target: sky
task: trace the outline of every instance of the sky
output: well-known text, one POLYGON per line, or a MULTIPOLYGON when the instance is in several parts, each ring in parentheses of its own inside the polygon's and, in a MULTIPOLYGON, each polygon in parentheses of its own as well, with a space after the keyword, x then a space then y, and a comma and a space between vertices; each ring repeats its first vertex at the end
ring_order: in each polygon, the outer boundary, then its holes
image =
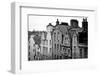
POLYGON ((32 15, 30 16, 29 17, 29 31, 37 30, 38 31, 46 31, 46 26, 50 23, 55 26, 57 19, 58 19, 60 23, 63 22, 67 22, 70 26, 70 20, 72 19, 76 19, 80 22, 79 23, 80 28, 82 26, 82 22, 83 18, 78 18, 80 17, 76 18, 78 17, 59 17, 55 16, 57 17, 53 16, 36 16, 32 15))

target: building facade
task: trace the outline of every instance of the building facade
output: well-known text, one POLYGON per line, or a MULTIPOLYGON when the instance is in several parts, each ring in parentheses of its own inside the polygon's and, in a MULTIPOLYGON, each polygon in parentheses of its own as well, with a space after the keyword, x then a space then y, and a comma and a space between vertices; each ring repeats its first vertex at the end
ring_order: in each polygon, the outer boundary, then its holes
POLYGON ((58 18, 55 26, 50 23, 46 26, 46 31, 37 31, 29 32, 29 38, 28 36, 29 46, 29 58, 32 60, 37 60, 54 59, 72 59, 83 58, 87 58, 88 56, 88 25, 87 18, 84 18, 82 22, 82 27, 79 27, 79 25, 78 20, 74 19, 72 19, 70 20, 70 24, 69 24, 65 22, 59 22, 58 18))
POLYGON ((82 25, 83 31, 79 33, 79 42, 80 54, 80 58, 87 58, 88 56, 88 25, 87 18, 85 18, 84 20, 83 18, 82 25))
POLYGON ((54 26, 53 33, 52 32, 52 37, 53 45, 52 43, 53 51, 53 58, 56 59, 70 58, 71 56, 71 44, 69 43, 71 43, 69 31, 69 27, 68 23, 62 22, 60 25, 58 19, 56 22, 56 26, 54 26))

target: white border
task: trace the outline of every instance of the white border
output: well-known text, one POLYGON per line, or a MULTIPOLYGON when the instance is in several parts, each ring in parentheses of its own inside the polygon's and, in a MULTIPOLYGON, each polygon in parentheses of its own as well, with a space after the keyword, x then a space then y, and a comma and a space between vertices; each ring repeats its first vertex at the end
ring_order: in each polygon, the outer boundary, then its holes
MULTIPOLYGON (((21 28, 20 24, 21 25, 21 17, 20 18, 21 14, 20 14, 21 13, 21 9, 20 9, 22 6, 26 7, 27 5, 28 7, 35 7, 35 8, 57 9, 57 10, 77 10, 77 11, 81 11, 82 12, 82 11, 91 11, 91 12, 94 12, 95 15, 96 9, 90 7, 89 8, 86 7, 86 8, 83 8, 83 7, 72 7, 72 6, 69 6, 67 8, 52 8, 52 7, 50 8, 50 7, 36 7, 34 6, 34 4, 28 4, 28 3, 19 3, 17 2, 17 3, 14 2, 14 3, 13 2, 11 6, 12 6, 12 11, 11 12, 12 12, 12 51, 11 51, 12 59, 11 59, 11 62, 12 64, 11 65, 12 67, 11 67, 11 70, 13 73, 23 73, 23 72, 28 72, 23 69, 22 69, 22 67, 23 66, 21 62, 23 61, 21 59, 20 57, 21 57, 22 52, 20 51, 23 48, 21 47, 21 30, 23 29, 21 28), (77 8, 79 8, 77 9, 77 8)), ((35 63, 36 66, 40 66, 41 68, 43 68, 43 67, 45 68, 45 69, 42 70, 46 71, 46 69, 48 69, 49 68, 50 70, 52 70, 56 68, 53 68, 57 63, 60 63, 60 64, 58 64, 58 66, 60 65, 63 65, 66 64, 66 61, 64 60, 63 61, 54 61, 54 62, 51 62, 51 61, 43 61, 43 62, 37 62, 35 63), (46 67, 44 67, 45 65, 44 65, 44 62, 46 62, 48 64, 49 67, 46 68, 46 67), (52 66, 51 64, 53 64, 52 66), (38 63, 40 63, 38 64, 38 63), (51 66, 50 65, 51 65, 51 66), (42 66, 42 67, 41 66, 42 66)), ((86 65, 81 63, 81 61, 85 63, 88 63, 86 66, 88 67, 90 65, 91 61, 90 62, 88 60, 84 60, 84 61, 81 60, 75 61, 75 60, 70 60, 70 62, 67 63, 68 64, 71 66, 67 67, 67 68, 71 68, 72 66, 75 67, 75 66, 73 66, 72 64, 78 64, 78 62, 80 62, 80 64, 82 64, 82 65, 80 65, 81 67, 85 67, 83 65, 86 65), (88 62, 89 62, 89 63, 88 62), (70 64, 71 64, 71 65, 70 64)), ((63 69, 63 68, 66 69, 66 67, 64 68, 64 66, 62 67, 62 66, 59 67, 56 66, 57 68, 56 69, 63 69)), ((91 31, 92 31, 92 34, 94 32, 95 29, 93 27, 91 31)), ((28 68, 29 72, 34 72, 34 70, 33 71, 31 71, 32 69, 30 68, 30 70, 28 68)), ((40 72, 42 69, 38 71, 35 72, 40 72)), ((79 67, 79 66, 76 66, 76 67, 79 67)), ((93 59, 92 61, 95 60, 93 59)), ((32 63, 32 64, 34 64, 32 63)), ((46 66, 48 66, 46 65, 46 66)), ((95 26, 94 27, 95 27, 95 26)), ((93 35, 94 36, 94 35, 93 35)), ((94 40, 94 39, 93 39, 94 40)), ((37 69, 38 70, 38 69, 37 69)), ((49 71, 49 70, 48 70, 49 71)))

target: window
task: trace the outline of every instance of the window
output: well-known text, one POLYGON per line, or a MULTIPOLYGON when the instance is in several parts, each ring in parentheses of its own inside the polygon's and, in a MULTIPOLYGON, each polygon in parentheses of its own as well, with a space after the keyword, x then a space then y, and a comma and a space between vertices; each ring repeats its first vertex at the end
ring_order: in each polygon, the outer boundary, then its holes
POLYGON ((71 53, 69 48, 68 51, 68 56, 71 56, 71 53))
POLYGON ((55 45, 55 51, 56 49, 56 43, 55 45))
POLYGON ((50 48, 50 54, 52 52, 52 48, 50 48))
POLYGON ((76 48, 76 46, 73 47, 76 48))
POLYGON ((63 39, 64 35, 62 33, 62 45, 63 43, 63 39))
POLYGON ((48 40, 46 40, 46 45, 48 45, 48 40))
POLYGON ((59 33, 57 38, 59 43, 61 40, 61 34, 60 35, 59 33))
POLYGON ((56 41, 56 33, 54 33, 54 41, 56 41))
POLYGON ((51 44, 51 39, 50 41, 50 46, 51 44))
POLYGON ((59 44, 57 44, 57 52, 59 49, 59 44))

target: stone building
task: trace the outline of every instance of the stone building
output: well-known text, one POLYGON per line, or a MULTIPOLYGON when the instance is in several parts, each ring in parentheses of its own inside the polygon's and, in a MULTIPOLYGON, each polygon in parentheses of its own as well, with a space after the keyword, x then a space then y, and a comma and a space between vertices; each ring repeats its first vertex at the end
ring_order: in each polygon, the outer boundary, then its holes
POLYGON ((48 48, 47 44, 48 44, 47 36, 47 32, 43 31, 42 30, 41 41, 40 47, 41 51, 41 54, 44 55, 48 55, 48 48))
POLYGON ((50 23, 49 23, 46 28, 47 34, 47 39, 48 43, 47 44, 48 49, 47 53, 48 51, 48 56, 50 56, 51 58, 52 54, 52 38, 51 33, 52 35, 53 25, 50 23))
POLYGON ((28 56, 28 60, 33 60, 34 59, 35 51, 36 51, 35 48, 35 43, 34 38, 33 40, 34 35, 31 35, 29 41, 29 49, 28 56))
POLYGON ((88 25, 87 18, 84 18, 82 22, 82 25, 83 31, 79 33, 79 44, 80 54, 80 58, 87 58, 88 56, 88 25))
POLYGON ((71 29, 70 27, 70 32, 72 43, 71 47, 72 45, 72 58, 80 58, 80 54, 79 45, 79 41, 78 43, 79 39, 78 41, 79 37, 78 39, 78 33, 81 32, 82 32, 82 28, 79 27, 78 22, 77 20, 73 19, 70 21, 70 25, 71 29))
MULTIPOLYGON (((82 28, 80 27, 79 26, 78 20, 74 19, 70 20, 70 25, 68 25, 68 23, 62 22, 60 23, 57 18, 56 25, 54 27, 52 35, 52 39, 53 43, 52 45, 53 49, 53 58, 59 58, 57 59, 62 58, 62 59, 65 58, 71 58, 75 59, 76 58, 80 58, 84 56, 85 55, 87 55, 85 51, 84 50, 88 51, 87 50, 87 45, 85 44, 80 44, 79 42, 80 36, 83 35, 82 32, 83 34, 83 30, 85 35, 87 35, 85 31, 87 30, 87 25, 85 24, 87 24, 85 19, 83 19, 82 26, 82 28), (82 52, 81 54, 81 50, 83 50, 82 52)), ((84 36, 84 37, 80 39, 82 39, 86 38, 83 42, 85 42, 87 38, 88 37, 84 36)), ((81 41, 83 40, 80 40, 80 42, 81 41)))
POLYGON ((53 49, 53 57, 54 59, 58 59, 61 58, 59 59, 63 58, 61 59, 71 57, 71 48, 70 43, 71 39, 70 41, 69 27, 68 23, 62 22, 60 25, 58 19, 56 22, 56 26, 54 26, 53 33, 52 32, 52 37, 53 45, 52 43, 53 49))

